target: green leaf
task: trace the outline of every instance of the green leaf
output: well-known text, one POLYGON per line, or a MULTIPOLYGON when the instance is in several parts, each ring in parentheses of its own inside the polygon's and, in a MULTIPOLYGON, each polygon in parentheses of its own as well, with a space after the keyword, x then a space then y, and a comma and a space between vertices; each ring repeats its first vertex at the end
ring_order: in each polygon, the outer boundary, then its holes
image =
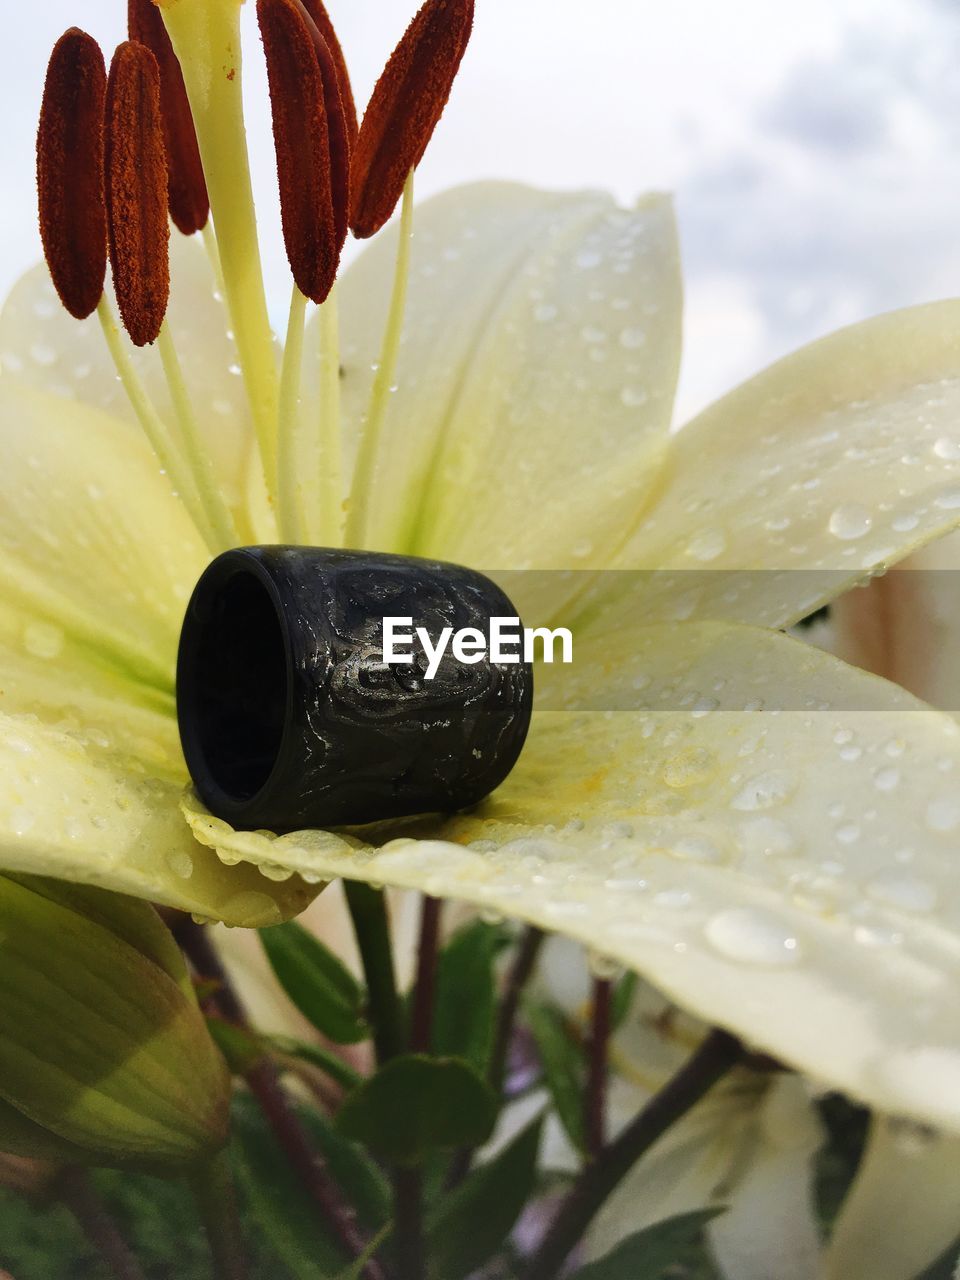
POLYGON ((725 1210, 721 1208, 712 1208, 679 1215, 655 1224, 629 1236, 604 1257, 577 1270, 570 1280, 641 1280, 659 1280, 665 1270, 680 1261, 685 1251, 698 1242, 706 1225, 725 1210))
POLYGON ((264 1044, 260 1036, 248 1029, 215 1017, 207 1017, 207 1026, 212 1038, 220 1050, 234 1074, 245 1075, 264 1055, 264 1044))
MULTIPOLYGON (((352 1263, 326 1228, 313 1202, 251 1098, 240 1097, 235 1106, 232 1156, 237 1179, 252 1213, 276 1253, 298 1280, 322 1280, 339 1276, 352 1263)), ((332 1180, 338 1185, 347 1201, 357 1212, 358 1220, 364 1229, 373 1233, 383 1229, 389 1213, 389 1191, 381 1175, 362 1150, 335 1131, 318 1113, 301 1110, 298 1114, 318 1154, 324 1158, 332 1180)))
POLYGON ((492 1160, 474 1170, 458 1189, 440 1204, 428 1228, 428 1250, 431 1280, 461 1280, 480 1268, 505 1242, 534 1189, 537 1176, 537 1160, 543 1119, 539 1117, 524 1129, 492 1160))
POLYGON ((489 1136, 496 1118, 497 1102, 491 1090, 472 1067, 463 1060, 412 1055, 394 1058, 350 1094, 336 1120, 341 1134, 360 1142, 384 1158, 399 1164, 419 1164, 430 1152, 482 1144, 489 1136))
POLYGON ((503 942, 503 928, 475 920, 456 932, 441 954, 438 967, 435 1007, 432 1032, 432 1048, 437 1055, 463 1058, 473 1064, 481 1075, 486 1075, 492 1045, 496 1012, 495 957, 503 942))
POLYGON ((289 1058, 297 1059, 318 1069, 344 1088, 353 1090, 364 1077, 335 1053, 318 1045, 303 1042, 295 1038, 281 1035, 264 1036, 264 1042, 279 1055, 289 1058))
POLYGON ((295 921, 259 930, 260 936, 268 959, 281 986, 302 1014, 323 1034, 336 1043, 354 1043, 368 1038, 369 1030, 364 1017, 365 989, 335 955, 316 938, 295 921))
POLYGON ((616 984, 613 991, 611 1005, 611 1026, 614 1031, 620 1028, 629 1013, 632 1006, 639 979, 637 974, 633 971, 627 971, 616 984))
POLYGON ((584 1064, 581 1046, 573 1039, 561 1014, 553 1007, 529 1001, 526 1006, 526 1019, 535 1040, 544 1071, 545 1078, 556 1112, 573 1145, 580 1151, 584 1150, 583 1104, 584 1078, 584 1064))

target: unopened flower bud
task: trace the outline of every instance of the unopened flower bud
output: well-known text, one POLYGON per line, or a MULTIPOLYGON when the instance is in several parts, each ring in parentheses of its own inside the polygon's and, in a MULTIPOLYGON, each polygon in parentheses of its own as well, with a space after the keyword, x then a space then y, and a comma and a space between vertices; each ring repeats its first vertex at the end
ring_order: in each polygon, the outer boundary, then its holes
POLYGON ((0 888, 0 1149, 20 1155, 144 1168, 160 1172, 197 1164, 221 1147, 227 1138, 230 1077, 198 1008, 180 952, 154 910, 145 903, 89 887, 24 876, 2 876, 0 888))

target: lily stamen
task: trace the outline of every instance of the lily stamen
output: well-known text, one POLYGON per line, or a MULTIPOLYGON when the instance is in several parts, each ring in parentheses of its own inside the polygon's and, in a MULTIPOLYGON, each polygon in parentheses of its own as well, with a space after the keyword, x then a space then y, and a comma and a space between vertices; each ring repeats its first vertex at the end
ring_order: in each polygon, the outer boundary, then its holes
POLYGON ((168 174, 168 201, 170 217, 180 232, 187 236, 207 227, 209 203, 197 139, 182 74, 157 6, 150 0, 128 0, 128 37, 146 46, 156 59, 160 77, 160 96, 168 174))
POLYGON ((159 72, 155 58, 145 46, 130 40, 118 46, 111 64, 106 97, 106 192, 110 256, 115 292, 123 323, 135 345, 142 346, 155 342, 168 305, 170 284, 168 247, 169 233, 167 214, 167 170, 160 110, 159 72))
MULTIPOLYGON (((284 239, 294 279, 301 293, 319 304, 327 297, 336 275, 339 259, 339 246, 334 211, 333 179, 327 105, 321 69, 314 43, 321 38, 295 0, 258 0, 257 11, 266 60, 272 112, 284 239)), ((339 136, 345 137, 338 90, 334 84, 332 98, 339 115, 339 136)))
POLYGON ((104 105, 106 90, 106 74, 103 55, 95 40, 77 28, 68 29, 53 48, 47 71, 37 142, 37 171, 41 241, 54 286, 67 311, 77 319, 84 319, 94 311, 103 292, 107 255, 107 228, 103 188, 104 166, 104 105))
POLYGON ((375 87, 361 125, 351 169, 351 229, 358 238, 370 237, 388 221, 401 197, 407 178, 420 162, 446 104, 471 33, 474 8, 473 0, 426 0, 396 48, 375 87))
POLYGON ((344 53, 332 22, 322 0, 301 0, 302 6, 319 33, 334 65, 346 127, 348 145, 351 151, 356 140, 359 128, 356 106, 348 69, 344 53))

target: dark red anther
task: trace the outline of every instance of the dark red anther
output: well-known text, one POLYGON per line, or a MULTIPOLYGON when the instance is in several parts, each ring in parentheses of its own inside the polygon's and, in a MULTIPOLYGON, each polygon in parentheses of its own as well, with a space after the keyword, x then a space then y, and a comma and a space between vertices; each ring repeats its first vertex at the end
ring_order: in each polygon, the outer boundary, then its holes
POLYGON ((316 48, 317 32, 297 0, 258 0, 257 12, 266 58, 277 162, 284 243, 295 282, 303 294, 319 304, 328 296, 336 276, 340 250, 333 204, 330 145, 323 78, 316 48))
POLYGON ((130 39, 145 45, 154 55, 159 69, 162 116, 168 169, 168 201, 171 220, 184 235, 191 235, 203 228, 209 216, 209 202, 196 133, 181 69, 157 6, 150 0, 128 0, 128 30, 130 39))
POLYGON ((141 42, 129 41, 118 46, 111 64, 106 97, 106 186, 110 255, 115 291, 123 324, 137 347, 155 341, 161 327, 169 298, 169 229, 167 215, 167 174, 161 113, 159 68, 153 55, 141 42))
POLYGON ((357 238, 371 237, 388 220, 401 196, 407 177, 421 159, 446 104, 472 29, 474 0, 427 0, 408 28, 377 83, 363 119, 351 162, 350 227, 357 238))
POLYGON ((337 238, 337 254, 341 251, 346 240, 348 229, 350 156, 353 140, 350 133, 337 62, 323 35, 314 22, 304 0, 299 0, 300 7, 312 36, 323 88, 329 147, 331 199, 337 238))
POLYGON ((80 320, 94 312, 103 291, 107 253, 107 230, 103 188, 104 176, 104 110, 106 75, 102 51, 90 35, 71 27, 53 48, 46 76, 37 141, 37 172, 39 219, 42 244, 53 283, 67 311, 80 320))
POLYGON ((331 20, 324 5, 321 0, 302 0, 304 7, 326 45, 335 67, 343 108, 349 145, 352 150, 359 128, 354 96, 344 53, 331 20))

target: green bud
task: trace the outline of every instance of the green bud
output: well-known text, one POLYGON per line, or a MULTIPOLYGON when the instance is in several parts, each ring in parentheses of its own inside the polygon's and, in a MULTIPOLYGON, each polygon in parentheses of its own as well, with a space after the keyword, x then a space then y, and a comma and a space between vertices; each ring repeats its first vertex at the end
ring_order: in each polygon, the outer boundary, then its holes
POLYGON ((201 1162, 224 1144, 227 1135, 230 1083, 226 1065, 208 1033, 178 947, 154 910, 146 903, 93 888, 33 877, 0 875, 0 1148, 19 1155, 168 1171, 201 1162))

